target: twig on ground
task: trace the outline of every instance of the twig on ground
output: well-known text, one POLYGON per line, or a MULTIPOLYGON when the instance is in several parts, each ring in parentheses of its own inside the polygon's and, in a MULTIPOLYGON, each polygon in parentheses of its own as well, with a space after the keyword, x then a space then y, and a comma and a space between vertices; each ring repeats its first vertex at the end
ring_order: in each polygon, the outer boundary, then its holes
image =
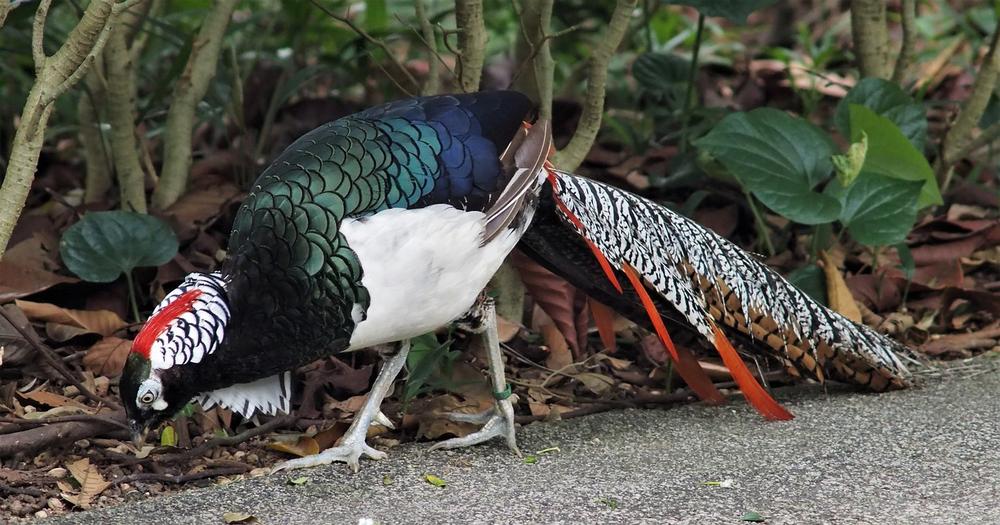
POLYGON ((115 409, 120 410, 122 407, 115 402, 101 398, 89 390, 65 365, 59 358, 55 356, 53 351, 40 341, 34 333, 26 330, 15 322, 3 308, 0 308, 0 314, 41 356, 47 363, 55 369, 83 395, 93 401, 115 409))
POLYGON ((180 484, 192 481, 219 476, 225 476, 241 474, 248 472, 252 467, 248 465, 242 466, 235 466, 197 472, 181 475, 162 473, 137 473, 121 477, 111 481, 112 485, 118 485, 122 483, 133 483, 138 481, 171 483, 174 484, 180 484))
MULTIPOLYGON (((64 443, 71 443, 82 439, 104 434, 113 429, 117 430, 118 423, 113 423, 102 418, 85 421, 72 421, 48 424, 23 431, 0 435, 0 458, 12 456, 21 453, 27 453, 64 443)), ((124 419, 124 412, 120 411, 108 416, 113 419, 124 419)))
POLYGON ((136 458, 132 463, 141 463, 153 461, 159 463, 177 462, 187 460, 201 456, 208 451, 221 446, 230 446, 242 443, 260 435, 265 434, 281 427, 292 425, 298 418, 293 415, 287 415, 270 420, 264 424, 234 436, 230 436, 214 438, 198 446, 180 453, 151 456, 141 459, 136 458))

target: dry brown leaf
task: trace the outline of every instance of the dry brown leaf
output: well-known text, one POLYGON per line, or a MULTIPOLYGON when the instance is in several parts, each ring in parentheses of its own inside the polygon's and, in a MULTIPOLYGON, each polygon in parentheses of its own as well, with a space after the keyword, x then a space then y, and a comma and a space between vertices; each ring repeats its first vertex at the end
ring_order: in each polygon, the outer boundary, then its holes
POLYGON ((586 295, 578 290, 565 280, 541 266, 522 254, 514 252, 509 260, 518 270, 527 291, 535 301, 548 315, 562 334, 575 356, 579 356, 586 345, 587 332, 589 328, 589 312, 586 295))
MULTIPOLYGON (((317 433, 313 438, 316 442, 320 450, 325 450, 335 445, 346 432, 349 428, 349 424, 343 421, 339 421, 331 427, 317 433)), ((369 435, 376 428, 378 424, 369 428, 369 435)))
POLYGON ((549 322, 540 327, 541 334, 548 350, 548 355, 545 362, 546 367, 553 370, 558 370, 563 369, 569 366, 574 362, 572 354, 565 338, 560 330, 553 324, 549 322))
POLYGON ((248 513, 242 512, 225 512, 223 515, 223 519, 226 524, 250 524, 259 523, 259 520, 254 516, 248 513))
POLYGON ((523 327, 518 323, 513 322, 501 316, 497 316, 497 325, 499 338, 501 343, 507 343, 514 339, 514 338, 520 331, 523 327))
POLYGON ((277 451, 282 452, 301 457, 317 454, 321 451, 320 447, 316 440, 312 437, 306 436, 300 436, 298 440, 293 442, 289 441, 277 441, 268 444, 268 448, 277 451))
POLYGON ((90 508, 91 501, 108 487, 110 483, 106 481, 95 466, 91 465, 88 458, 84 458, 75 462, 68 464, 67 468, 80 485, 79 491, 74 494, 68 494, 64 492, 61 496, 66 500, 75 505, 85 509, 90 508))
POLYGON ((113 312, 106 310, 77 310, 64 308, 48 303, 39 303, 20 300, 16 300, 16 304, 30 320, 66 324, 79 327, 104 336, 109 336, 127 326, 126 322, 113 312))
POLYGON ((20 397, 51 407, 58 407, 69 406, 86 409, 86 406, 68 397, 41 389, 37 389, 26 393, 18 393, 20 397))
POLYGON ((115 377, 120 374, 126 360, 131 349, 132 341, 115 337, 106 337, 92 346, 83 357, 83 362, 86 368, 98 375, 110 377, 115 377))
POLYGON ((607 376, 601 374, 590 372, 583 372, 573 375, 573 378, 581 382, 588 389, 596 395, 601 395, 607 392, 614 384, 614 380, 607 376))
POLYGON ((821 251, 820 255, 823 262, 823 267, 826 280, 828 300, 830 308, 857 323, 862 323, 862 315, 837 265, 835 264, 833 255, 825 251, 821 251))
POLYGON ((453 394, 443 394, 429 399, 421 399, 413 403, 412 412, 418 425, 417 436, 429 439, 435 439, 445 436, 463 437, 477 430, 478 425, 453 421, 443 415, 455 412, 474 413, 480 412, 489 407, 482 407, 479 403, 466 401, 453 394))
POLYGON ((945 335, 926 343, 919 348, 924 353, 931 356, 939 356, 950 353, 953 357, 967 357, 972 349, 987 349, 996 346, 1000 337, 1000 324, 996 324, 979 331, 968 333, 945 335))
POLYGON ((0 262, 0 303, 4 303, 9 301, 45 290, 57 284, 79 282, 79 280, 71 277, 63 276, 47 271, 38 266, 21 265, 5 260, 0 262))

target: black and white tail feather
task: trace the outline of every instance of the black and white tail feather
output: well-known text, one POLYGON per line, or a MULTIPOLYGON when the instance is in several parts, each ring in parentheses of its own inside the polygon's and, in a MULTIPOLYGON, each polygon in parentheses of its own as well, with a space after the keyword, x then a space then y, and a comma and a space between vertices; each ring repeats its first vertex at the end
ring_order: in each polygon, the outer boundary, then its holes
POLYGON ((660 205, 605 184, 556 170, 552 179, 554 194, 579 221, 574 226, 579 234, 593 243, 616 269, 622 270, 622 262, 637 270, 650 287, 661 294, 698 332, 712 342, 715 323, 734 329, 766 345, 770 352, 797 369, 821 381, 828 377, 842 381, 860 384, 877 391, 908 386, 910 374, 897 353, 905 353, 905 347, 870 328, 853 322, 817 302, 746 252, 715 233, 660 205))

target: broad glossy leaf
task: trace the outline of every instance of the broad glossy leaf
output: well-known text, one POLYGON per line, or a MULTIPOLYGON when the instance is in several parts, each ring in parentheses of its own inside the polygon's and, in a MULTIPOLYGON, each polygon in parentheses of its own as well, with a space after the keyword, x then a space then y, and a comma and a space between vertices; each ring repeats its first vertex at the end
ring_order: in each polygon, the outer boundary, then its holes
POLYGON ((696 146, 714 157, 768 208, 796 222, 804 224, 820 224, 834 221, 840 214, 840 203, 835 199, 813 189, 829 178, 833 168, 831 159, 833 146, 825 134, 807 121, 770 108, 760 108, 747 113, 737 113, 727 116, 706 135, 695 142, 696 146))
POLYGON ((110 282, 137 267, 156 266, 166 263, 178 252, 178 242, 174 233, 164 221, 152 216, 123 211, 90 212, 78 222, 66 230, 60 242, 60 254, 67 268, 82 279, 91 282, 110 282))
POLYGON ((838 197, 843 205, 840 220, 847 228, 852 237, 859 242, 872 246, 890 245, 902 242, 912 227, 916 217, 918 198, 920 194, 922 183, 918 181, 910 181, 893 178, 864 170, 856 181, 848 188, 844 189, 837 180, 828 186, 828 193, 832 196, 838 197))
POLYGON ((743 24, 750 13, 773 4, 777 0, 666 0, 668 4, 686 5, 694 7, 703 15, 713 17, 723 17, 737 24, 743 24))
POLYGON ((875 173, 897 179, 922 182, 923 186, 920 193, 919 206, 923 207, 943 203, 933 170, 922 153, 918 151, 889 118, 877 114, 867 107, 852 103, 849 108, 850 116, 851 141, 860 141, 862 134, 868 135, 868 147, 862 171, 875 173))
POLYGON ((895 83, 877 78, 865 78, 852 88, 837 106, 834 119, 837 127, 844 136, 854 136, 850 123, 850 104, 859 104, 888 119, 896 125, 918 151, 922 151, 925 143, 927 128, 926 112, 921 104, 915 102, 911 96, 904 91, 895 83))

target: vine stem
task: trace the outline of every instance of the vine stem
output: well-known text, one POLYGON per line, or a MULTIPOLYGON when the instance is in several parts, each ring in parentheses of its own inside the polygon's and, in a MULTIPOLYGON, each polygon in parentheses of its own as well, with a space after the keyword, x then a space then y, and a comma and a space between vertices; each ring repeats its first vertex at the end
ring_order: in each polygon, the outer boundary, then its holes
POLYGON ((686 153, 688 145, 687 132, 692 105, 691 101, 698 68, 698 63, 704 25, 705 16, 699 12, 694 44, 688 78, 681 122, 681 134, 680 153, 686 153))
POLYGON ((769 234, 768 227, 756 204, 755 199, 745 188, 743 191, 748 203, 761 237, 763 241, 769 257, 775 255, 775 250, 769 234))
POLYGON ((133 278, 130 271, 124 273, 125 274, 128 290, 131 309, 136 323, 141 323, 142 321, 139 313, 135 291, 133 278))

